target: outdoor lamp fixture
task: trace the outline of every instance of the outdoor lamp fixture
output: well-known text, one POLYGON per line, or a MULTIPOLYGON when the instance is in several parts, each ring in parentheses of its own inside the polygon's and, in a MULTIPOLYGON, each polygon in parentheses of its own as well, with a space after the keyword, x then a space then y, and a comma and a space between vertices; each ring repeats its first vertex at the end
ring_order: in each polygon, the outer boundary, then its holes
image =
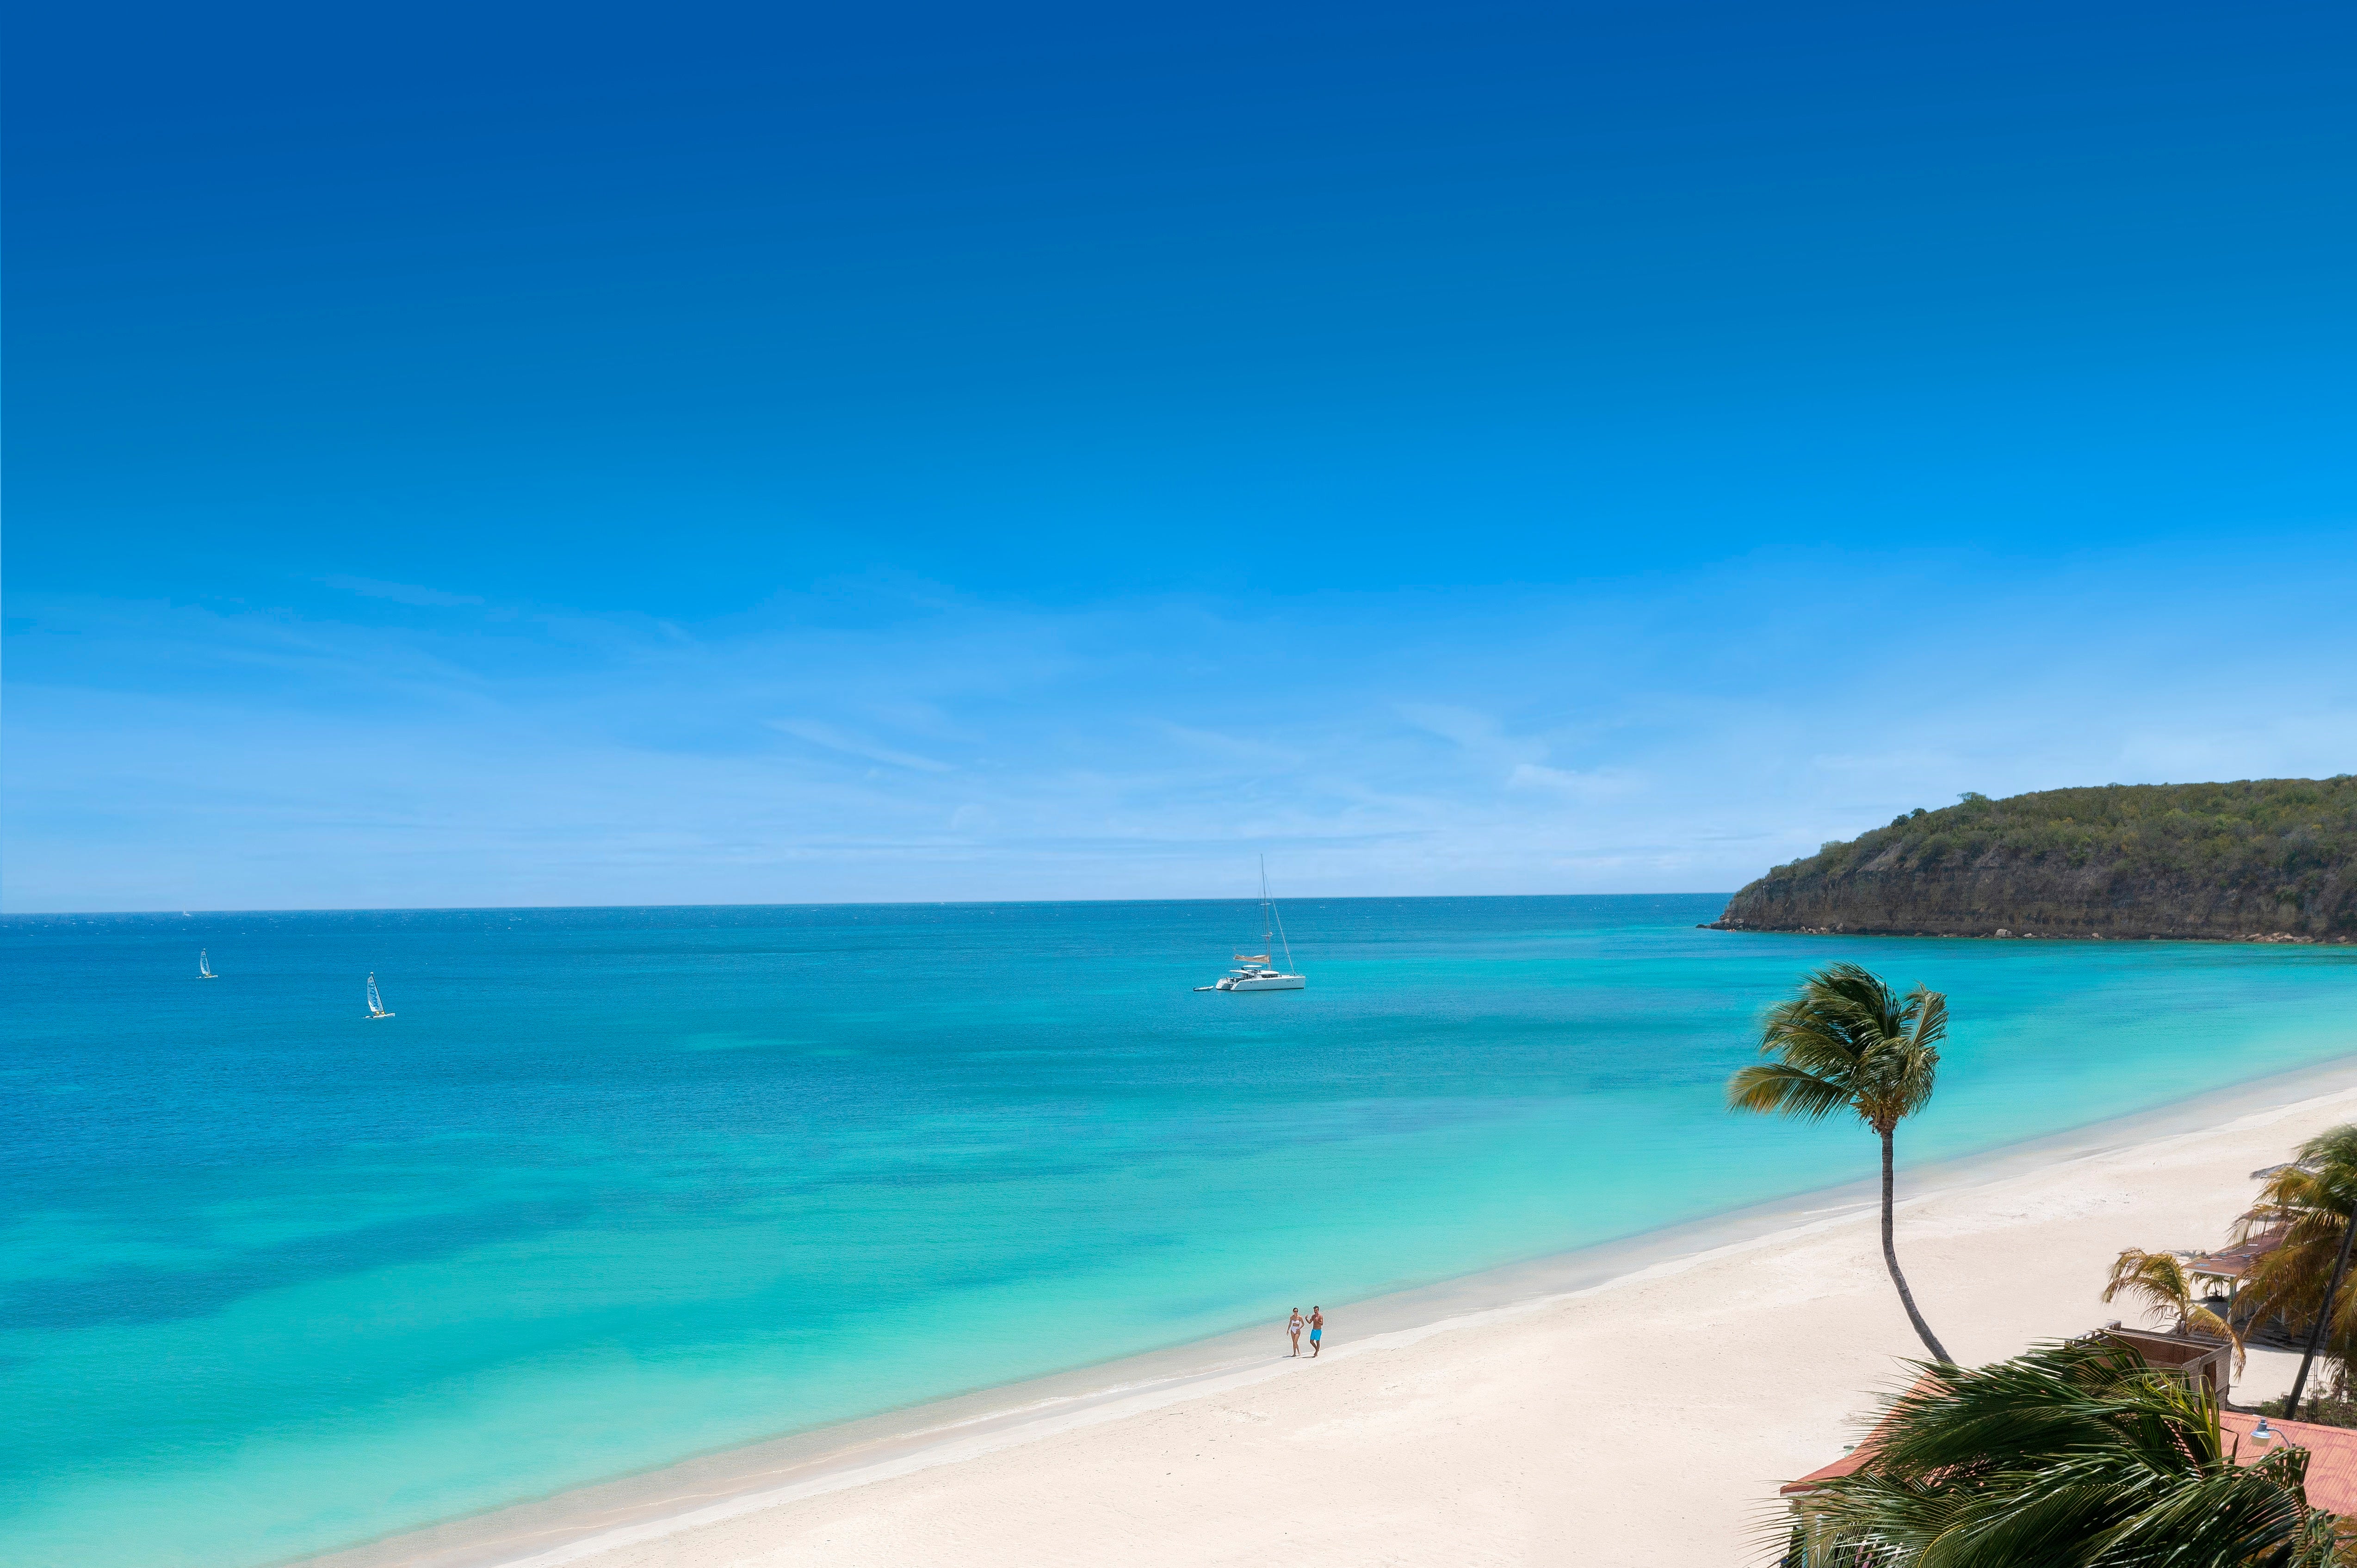
POLYGON ((2250 1434, 2254 1442, 2264 1444, 2276 1441, 2280 1434, 2269 1427, 2266 1417, 2262 1416, 2255 1424, 2250 1434))

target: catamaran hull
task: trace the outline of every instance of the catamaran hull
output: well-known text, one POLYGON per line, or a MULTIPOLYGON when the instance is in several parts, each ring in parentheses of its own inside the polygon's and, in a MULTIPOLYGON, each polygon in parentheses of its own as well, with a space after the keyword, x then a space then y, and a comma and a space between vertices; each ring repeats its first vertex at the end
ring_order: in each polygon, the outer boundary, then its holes
POLYGON ((1221 981, 1216 989, 1241 992, 1279 991, 1304 989, 1306 983, 1305 978, 1297 974, 1221 981))

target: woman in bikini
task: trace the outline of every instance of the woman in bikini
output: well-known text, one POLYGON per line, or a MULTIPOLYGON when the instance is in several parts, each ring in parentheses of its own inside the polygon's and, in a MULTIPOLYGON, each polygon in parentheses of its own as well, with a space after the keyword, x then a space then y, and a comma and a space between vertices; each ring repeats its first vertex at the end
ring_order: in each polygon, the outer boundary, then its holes
POLYGON ((1300 1353, 1300 1337, 1307 1324, 1296 1306, 1292 1311, 1286 1328, 1292 1346, 1291 1355, 1297 1358, 1300 1353))

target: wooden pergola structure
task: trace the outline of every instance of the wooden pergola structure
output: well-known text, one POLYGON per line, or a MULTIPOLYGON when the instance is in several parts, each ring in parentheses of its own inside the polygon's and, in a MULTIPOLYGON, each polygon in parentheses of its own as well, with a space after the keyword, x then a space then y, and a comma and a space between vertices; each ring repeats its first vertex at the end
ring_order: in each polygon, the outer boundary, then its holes
POLYGON ((2219 1251, 2183 1256, 2183 1271, 2191 1279, 2222 1282, 2226 1285, 2230 1315, 2242 1280, 2258 1261, 2279 1248, 2285 1240, 2286 1230, 2280 1226, 2219 1251))

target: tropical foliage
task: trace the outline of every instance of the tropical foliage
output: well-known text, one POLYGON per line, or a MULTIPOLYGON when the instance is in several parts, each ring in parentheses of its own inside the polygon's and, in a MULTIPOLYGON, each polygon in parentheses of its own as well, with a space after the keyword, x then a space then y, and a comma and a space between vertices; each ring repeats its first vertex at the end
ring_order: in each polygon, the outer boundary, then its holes
POLYGON ((2179 1336, 2205 1335, 2233 1343, 2235 1352, 2235 1372, 2239 1377, 2247 1353, 2238 1328, 2200 1301, 2194 1285, 2179 1260, 2173 1254, 2130 1248, 2119 1253, 2101 1299, 2107 1304, 2123 1295, 2146 1305, 2148 1316, 2159 1323, 2174 1317, 2173 1331, 2179 1336))
POLYGON ((1890 1403, 1864 1465, 1795 1500, 1788 1568, 2319 1568, 2344 1562, 2335 1517, 2306 1502, 2307 1451, 2286 1444, 2248 1464, 2237 1463, 2239 1442, 2222 1435, 2215 1401, 2203 1382, 2148 1369, 2130 1348, 2102 1339, 2048 1347, 1976 1369, 1928 1365, 1914 1388, 1890 1403))
POLYGON ((2233 935, 2281 931, 2330 940, 2357 939, 2357 775, 2325 779, 2067 789, 1996 799, 1967 792, 1955 806, 1910 811, 1851 841, 1828 843, 1813 856, 1779 866, 1736 895, 1727 909, 1728 922, 1765 927, 1832 924, 1847 913, 1850 929, 1898 929, 1918 916, 1933 923, 1924 929, 1987 933, 1996 926, 2126 934, 2233 935), (1988 917, 1975 924, 1946 925, 1975 911, 1988 917))
POLYGON ((1932 1094, 1946 1021, 1945 997, 1919 984, 1902 998, 1878 976, 1856 964, 1835 963, 1807 976, 1793 996, 1771 1009, 1763 1023, 1760 1053, 1772 1060, 1747 1065, 1731 1076, 1727 1088, 1729 1104, 1737 1109, 1816 1121, 1846 1108, 1878 1135, 1881 1151, 1881 1239, 1886 1264, 1911 1324, 1932 1356, 1943 1362, 1951 1359, 1922 1318, 1898 1262, 1894 1240, 1894 1130, 1899 1122, 1921 1109, 1932 1094))
MULTIPOLYGON (((2345 1399, 2321 1398, 2304 1393, 2298 1408, 2297 1419, 2304 1423, 2357 1429, 2357 1402, 2345 1399)), ((2260 1402, 2257 1412, 2272 1418, 2285 1418, 2288 1396, 2281 1396, 2260 1402)))
MULTIPOLYGON (((2319 1314, 2357 1201, 2357 1125, 2344 1125, 2321 1133, 2302 1145, 2298 1160, 2269 1176, 2257 1203, 2238 1224, 2242 1238, 2281 1228, 2282 1244, 2252 1265, 2238 1293, 2237 1316, 2251 1324, 2279 1316, 2289 1332, 2303 1338, 2319 1314)), ((2338 1392, 2351 1387, 2351 1368, 2357 1363, 2357 1264, 2337 1297, 2322 1348, 2333 1370, 2330 1386, 2338 1392)))

